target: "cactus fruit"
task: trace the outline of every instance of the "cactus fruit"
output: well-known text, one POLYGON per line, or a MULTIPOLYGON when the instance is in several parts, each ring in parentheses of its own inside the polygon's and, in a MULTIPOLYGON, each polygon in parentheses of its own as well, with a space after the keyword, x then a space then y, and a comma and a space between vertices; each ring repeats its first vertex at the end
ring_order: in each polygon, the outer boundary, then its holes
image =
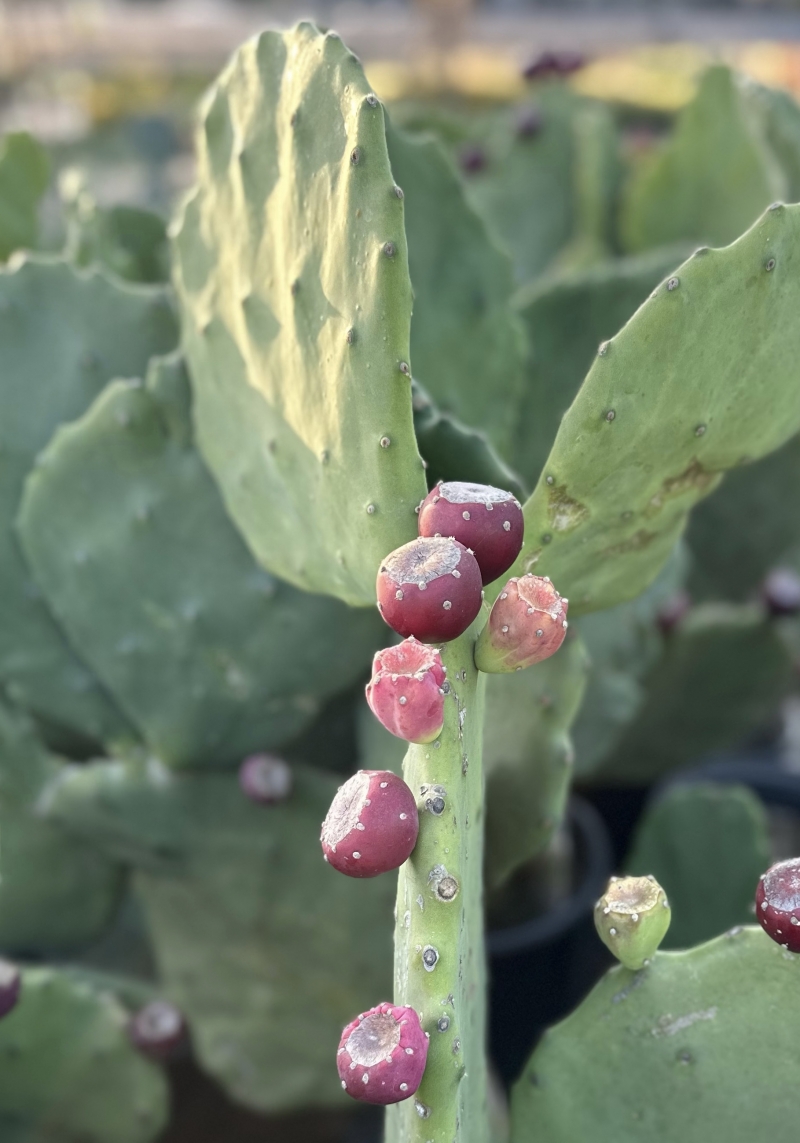
POLYGON ((171 1058, 186 1038, 187 1032, 185 1021, 180 1011, 171 1003, 161 1000, 154 1000, 135 1012, 131 1018, 128 1028, 130 1038, 135 1047, 144 1054, 154 1059, 163 1061, 171 1058))
POLYGON ((383 1003, 356 1017, 343 1031, 337 1055, 337 1065, 342 1087, 354 1100, 383 1105, 399 1102, 415 1094, 422 1079, 427 1059, 429 1037, 422 1029, 418 1015, 413 1008, 383 1003))
POLYGON ((366 686, 366 698, 372 712, 385 728, 397 737, 416 743, 429 743, 437 738, 442 728, 446 675, 438 649, 420 643, 412 636, 400 644, 378 652, 374 657, 371 682, 366 686))
POLYGON ((775 864, 760 878, 756 891, 756 916, 763 929, 771 939, 793 953, 800 953, 800 859, 792 858, 775 864))
POLYGON ((514 494, 492 486, 454 481, 440 483, 430 492, 421 505, 419 515, 419 536, 431 537, 442 536, 453 538, 472 551, 479 566, 484 584, 494 581, 510 567, 518 555, 523 542, 524 522, 520 505, 514 494))
POLYGON ((388 554, 382 561, 377 578, 378 607, 383 618, 391 628, 404 637, 412 636, 424 642, 446 642, 454 639, 467 629, 480 611, 482 599, 482 580, 479 566, 472 552, 463 545, 449 538, 421 537, 388 554))
POLYGON ((402 778, 389 771, 370 771, 360 770, 339 788, 322 826, 321 841, 324 857, 338 871, 353 877, 372 877, 396 869, 405 862, 416 844, 419 827, 419 818, 415 797, 402 778))
POLYGON ((549 578, 529 574, 522 577, 512 577, 498 596, 476 645, 475 660, 479 670, 489 673, 503 673, 522 669, 547 658, 558 650, 566 636, 568 602, 555 589, 549 578))
POLYGON ((239 783, 246 796, 258 804, 271 805, 284 801, 290 794, 292 786, 292 776, 290 766, 280 758, 269 754, 262 753, 249 756, 243 761, 239 771, 239 783))
POLYGON ((655 616, 656 625, 664 637, 671 635, 679 626, 691 609, 692 603, 691 597, 686 590, 681 589, 664 601, 657 610, 655 616))
POLYGON ((797 615, 800 610, 800 576, 790 568, 775 568, 765 578, 761 586, 761 596, 768 613, 774 618, 779 618, 797 615))
POLYGON ((13 1010, 19 999, 22 980, 21 974, 16 965, 4 959, 0 959, 0 1020, 13 1010))
POLYGON ((523 78, 529 81, 567 76, 585 66, 587 61, 585 55, 580 51, 565 49, 559 50, 546 50, 542 52, 523 69, 523 78))
POLYGON ((595 927, 602 941, 625 967, 635 971, 648 964, 660 945, 670 925, 671 911, 664 891, 652 876, 639 877, 612 877, 604 894, 597 903, 594 910, 595 927))
POLYGON ((425 494, 424 470, 414 439, 409 378, 412 291, 408 268, 402 191, 396 186, 387 151, 384 109, 367 82, 361 65, 337 35, 304 22, 286 32, 266 31, 241 47, 208 95, 198 134, 198 187, 189 197, 177 225, 174 249, 176 286, 184 317, 184 341, 192 381, 198 446, 219 484, 227 509, 261 566, 306 591, 333 594, 353 605, 372 605, 374 571, 382 555, 415 535, 414 507, 425 494))

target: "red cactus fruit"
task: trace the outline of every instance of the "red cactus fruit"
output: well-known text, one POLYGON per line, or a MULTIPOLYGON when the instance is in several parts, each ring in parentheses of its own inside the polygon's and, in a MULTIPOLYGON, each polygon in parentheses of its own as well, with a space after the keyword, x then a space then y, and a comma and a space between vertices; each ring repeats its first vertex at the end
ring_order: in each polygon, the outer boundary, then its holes
POLYGON ((374 657, 371 682, 366 686, 366 695, 369 706, 382 725, 394 735, 408 741, 422 744, 431 742, 439 736, 443 726, 445 670, 439 650, 419 642, 412 636, 400 644, 378 652, 374 657))
POLYGON ((520 578, 512 577, 494 603, 487 623, 476 644, 475 663, 480 670, 489 673, 503 673, 521 669, 548 658, 560 648, 566 634, 568 601, 555 590, 549 578, 528 574, 520 578))
POLYGON ((765 932, 776 942, 794 953, 800 952, 800 858, 792 858, 775 864, 761 877, 756 892, 756 912, 758 920, 765 932))
POLYGON ((154 1059, 163 1060, 171 1058, 186 1039, 187 1030, 184 1019, 178 1008, 166 1001, 156 1000, 139 1009, 132 1017, 128 1027, 129 1036, 133 1044, 144 1054, 154 1059))
POLYGON ((257 803, 265 805, 271 805, 285 800, 291 792, 292 782, 291 770, 287 763, 278 757, 264 753, 248 756, 239 768, 239 782, 242 790, 248 798, 257 803))
POLYGON ((376 587, 379 611, 389 626, 403 637, 413 636, 425 642, 444 642, 454 639, 467 629, 479 612, 482 598, 482 585, 480 569, 473 553, 462 544, 450 538, 421 537, 395 550, 383 560, 378 574, 376 587))
POLYGON ((356 1017, 343 1031, 337 1055, 337 1066, 343 1089, 353 1098, 368 1103, 385 1105, 399 1102, 413 1095, 418 1089, 425 1069, 429 1041, 413 1008, 383 1003, 356 1017))
POLYGON ((402 778, 389 771, 359 770, 339 789, 322 825, 321 840, 324 857, 338 871, 352 877, 370 877, 399 868, 411 853, 416 843, 419 827, 418 811, 414 796, 402 778))
POLYGON ((791 568, 775 568, 765 578, 761 587, 761 597, 768 612, 772 617, 777 618, 796 615, 800 612, 800 578, 791 568))
POLYGON ((21 989, 21 973, 15 964, 0 958, 0 1018, 6 1016, 17 1004, 21 989))
POLYGON ((428 495, 421 505, 419 516, 419 535, 429 537, 448 536, 472 550, 480 568, 484 584, 492 582, 509 569, 521 550, 524 531, 524 521, 521 507, 518 501, 511 493, 491 486, 461 482, 440 482, 428 495))

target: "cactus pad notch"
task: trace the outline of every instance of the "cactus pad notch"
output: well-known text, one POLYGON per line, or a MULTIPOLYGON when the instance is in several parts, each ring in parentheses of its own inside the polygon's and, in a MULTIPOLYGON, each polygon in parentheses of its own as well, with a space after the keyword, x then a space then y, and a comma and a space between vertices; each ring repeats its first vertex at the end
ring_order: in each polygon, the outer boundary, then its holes
POLYGON ((411 296, 401 194, 395 186, 387 153, 383 107, 369 88, 360 65, 336 34, 303 22, 287 33, 267 32, 241 47, 208 98, 199 137, 199 186, 186 203, 175 236, 176 283, 185 318, 185 345, 194 388, 197 443, 220 485, 228 510, 262 566, 304 589, 336 595, 355 605, 373 604, 375 568, 385 553, 415 535, 414 509, 425 494, 424 471, 413 434, 409 355, 411 296))

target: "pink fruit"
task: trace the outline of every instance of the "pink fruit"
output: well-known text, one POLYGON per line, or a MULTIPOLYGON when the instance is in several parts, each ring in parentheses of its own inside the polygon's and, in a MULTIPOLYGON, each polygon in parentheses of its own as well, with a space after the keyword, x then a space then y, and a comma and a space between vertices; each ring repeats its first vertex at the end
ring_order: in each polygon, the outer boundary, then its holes
POLYGON ((257 803, 267 805, 275 804, 286 799, 291 792, 292 782, 291 770, 286 762, 275 756, 263 753, 249 756, 244 761, 239 770, 239 782, 242 790, 248 798, 257 803))
POLYGON ((524 520, 520 504, 511 493, 486 485, 457 482, 440 482, 428 495, 421 505, 419 516, 419 535, 429 537, 444 536, 451 537, 471 550, 479 566, 484 584, 490 583, 509 569, 521 550, 524 531, 524 520))
POLYGON ((17 966, 6 960, 0 960, 0 1018, 6 1016, 17 1004, 21 989, 21 975, 17 966))
POLYGON ((399 738, 422 744, 431 742, 440 735, 443 724, 445 671, 439 650, 419 642, 411 636, 400 644, 378 652, 374 657, 372 678, 366 689, 366 697, 371 710, 386 729, 399 738))
POLYGON ((378 574, 376 587, 379 610, 387 624, 404 637, 412 636, 426 642, 444 642, 454 639, 466 630, 478 614, 482 599, 482 583, 480 570, 473 554, 463 545, 449 538, 421 537, 395 550, 383 560, 378 574))
POLYGON ((131 1019, 128 1030, 131 1041, 142 1053, 155 1059, 164 1060, 173 1056, 176 1050, 186 1039, 186 1025, 181 1013, 173 1004, 158 1000, 148 1004, 136 1012, 131 1019))
POLYGON ((761 877, 756 892, 756 915, 763 929, 774 941, 795 953, 800 952, 800 858, 793 858, 775 864, 761 877))
POLYGON ((418 811, 414 796, 402 778, 389 771, 359 770, 339 789, 322 825, 321 842, 325 859, 338 871, 353 877, 370 877, 399 868, 411 853, 416 843, 419 827, 418 811))
POLYGON ((680 590, 662 604, 656 614, 656 623, 663 636, 669 636, 679 627, 691 608, 692 604, 690 595, 684 590, 680 590))
POLYGON ((343 1031, 337 1056, 337 1066, 343 1089, 353 1098, 368 1103, 385 1105, 399 1102, 413 1095, 418 1090, 425 1068, 429 1042, 414 1008, 382 1003, 351 1022, 343 1031))
POLYGON ((487 623, 476 644, 475 663, 480 670, 489 673, 502 673, 524 668, 548 658, 558 650, 566 635, 568 601, 560 596, 548 578, 528 574, 520 578, 512 577, 494 603, 487 623))
POLYGON ((761 587, 761 595, 768 612, 772 617, 777 618, 796 615, 800 610, 800 578, 791 568, 776 568, 766 576, 761 587))

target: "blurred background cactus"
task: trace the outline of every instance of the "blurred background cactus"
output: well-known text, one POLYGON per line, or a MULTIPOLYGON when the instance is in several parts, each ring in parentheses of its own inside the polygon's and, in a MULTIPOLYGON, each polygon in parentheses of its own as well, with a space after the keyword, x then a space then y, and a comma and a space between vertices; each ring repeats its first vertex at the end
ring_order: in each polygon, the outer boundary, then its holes
MULTIPOLYGON (((631 90, 621 96, 603 61, 553 53, 468 93, 451 40, 467 9, 435 9, 436 67, 361 63, 337 34, 307 23, 247 40, 201 100, 193 172, 175 176, 187 117, 182 108, 149 133, 146 188, 126 201, 96 192, 91 151, 9 130, 0 145, 0 954, 22 966, 21 998, 0 1024, 0 1136, 9 1143, 135 1143, 263 1139, 378 1140, 380 1121, 350 1114, 334 1066, 339 1033, 355 1014, 391 997, 393 877, 354 883, 323 865, 318 830, 337 785, 358 768, 401 770, 406 747, 372 719, 363 695, 373 654, 390 639, 374 607, 374 574, 383 555, 417 535, 415 508, 438 479, 491 482, 523 502, 527 537, 514 573, 548 575, 570 602, 568 638, 556 656, 519 674, 486 676, 483 887, 491 976, 492 1143, 506 1141, 505 1094, 512 1084, 511 1143, 643 1139, 784 1138, 796 1073, 789 1035, 797 959, 749 926, 759 873, 799 849, 800 537, 794 496, 800 485, 800 205, 800 147, 800 107, 792 95, 717 58, 681 68, 683 97, 645 98, 641 58, 630 55, 631 90), (592 907, 612 871, 659 880, 673 921, 646 969, 614 968, 522 1066, 540 1033, 583 999, 610 961, 592 930, 592 907), (175 1005, 188 1031, 168 1050, 135 1047, 130 1015, 155 999, 175 1005), (261 802, 238 772, 245 759, 267 751, 290 767, 279 798, 261 802), (739 1067, 759 1050, 777 1067, 767 1109, 748 1093, 739 1067), (626 1120, 615 1117, 607 1092, 625 1075, 626 1120), (518 970, 514 1020, 502 1015, 518 970)), ((120 112, 98 117, 94 144, 114 151, 120 112)), ((428 1140, 398 1120, 392 1141, 428 1140)), ((481 1143, 473 1123, 459 1122, 459 1143, 481 1143)), ((188 106, 207 78, 195 75, 180 96, 188 106)))

